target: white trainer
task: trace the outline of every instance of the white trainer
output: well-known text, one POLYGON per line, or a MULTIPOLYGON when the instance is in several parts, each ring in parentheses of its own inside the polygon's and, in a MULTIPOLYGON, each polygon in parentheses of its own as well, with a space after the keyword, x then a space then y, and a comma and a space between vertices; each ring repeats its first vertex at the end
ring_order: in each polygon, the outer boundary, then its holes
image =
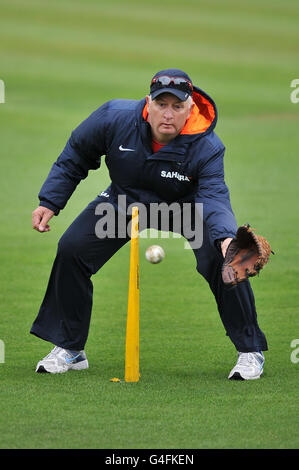
POLYGON ((228 377, 231 380, 251 380, 260 378, 260 377, 263 372, 263 366, 265 361, 264 356, 262 352, 247 352, 249 353, 238 352, 238 359, 235 367, 231 371, 228 377))
POLYGON ((37 364, 35 372, 40 373, 63 373, 69 370, 82 370, 88 368, 88 361, 86 355, 84 351, 80 351, 76 352, 61 348, 62 347, 55 346, 50 353, 37 364))

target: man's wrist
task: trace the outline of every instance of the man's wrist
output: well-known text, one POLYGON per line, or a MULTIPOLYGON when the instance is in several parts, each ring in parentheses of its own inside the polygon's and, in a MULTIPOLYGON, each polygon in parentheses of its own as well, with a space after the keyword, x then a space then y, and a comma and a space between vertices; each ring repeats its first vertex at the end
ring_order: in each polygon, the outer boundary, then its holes
POLYGON ((222 245, 223 241, 227 238, 223 238, 215 240, 216 249, 217 248, 220 252, 222 248, 222 245))
POLYGON ((53 211, 55 216, 57 216, 59 214, 60 210, 61 209, 59 209, 54 205, 47 201, 45 201, 41 200, 39 205, 43 207, 45 207, 53 211))
POLYGON ((229 237, 225 238, 225 239, 221 241, 221 249, 223 257, 227 256, 226 255, 226 254, 228 247, 230 244, 233 238, 229 237))

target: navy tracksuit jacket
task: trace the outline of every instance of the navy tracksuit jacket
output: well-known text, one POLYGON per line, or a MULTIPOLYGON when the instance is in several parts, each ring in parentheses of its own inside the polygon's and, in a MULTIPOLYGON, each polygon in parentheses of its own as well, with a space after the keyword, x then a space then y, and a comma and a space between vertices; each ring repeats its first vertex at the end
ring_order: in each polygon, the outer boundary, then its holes
POLYGON ((152 203, 174 203, 195 202, 203 204, 203 243, 201 248, 194 248, 198 271, 208 282, 215 299, 226 332, 238 351, 247 352, 268 349, 265 337, 258 325, 254 297, 249 281, 240 284, 232 289, 227 289, 222 283, 221 270, 223 257, 215 241, 235 236, 237 225, 230 203, 229 192, 224 180, 223 159, 225 147, 214 131, 217 120, 216 103, 203 91, 194 86, 193 98, 196 105, 181 134, 157 152, 153 154, 151 131, 147 118, 146 100, 113 100, 104 104, 94 112, 73 131, 64 149, 52 168, 39 193, 40 204, 54 211, 56 215, 63 209, 79 182, 87 177, 89 170, 99 169, 103 155, 111 177, 111 184, 101 195, 97 196, 75 220, 60 239, 47 290, 37 317, 32 326, 31 333, 58 346, 74 350, 83 350, 87 340, 91 314, 93 286, 91 278, 130 238, 98 238, 95 234, 95 225, 102 215, 97 215, 95 208, 100 202, 111 203, 117 211, 118 196, 126 196, 127 206, 133 203, 141 203, 148 207, 152 203))

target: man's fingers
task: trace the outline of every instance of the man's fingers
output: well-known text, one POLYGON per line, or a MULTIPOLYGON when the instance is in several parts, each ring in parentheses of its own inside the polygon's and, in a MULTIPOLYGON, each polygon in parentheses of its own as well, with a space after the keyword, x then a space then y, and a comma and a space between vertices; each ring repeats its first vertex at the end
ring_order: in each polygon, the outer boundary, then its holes
POLYGON ((43 216, 41 221, 40 222, 39 227, 39 231, 42 232, 49 231, 50 229, 49 224, 48 226, 48 221, 49 221, 53 214, 46 212, 43 216))
POLYGON ((42 221, 38 228, 38 231, 41 232, 46 232, 50 231, 50 226, 48 224, 44 224, 42 221))
POLYGON ((46 232, 50 231, 50 226, 48 225, 48 221, 53 217, 54 213, 53 211, 44 207, 40 206, 32 213, 32 227, 36 230, 40 232, 46 232))
POLYGON ((41 215, 35 211, 34 211, 32 215, 32 228, 37 230, 39 226, 41 219, 41 215))

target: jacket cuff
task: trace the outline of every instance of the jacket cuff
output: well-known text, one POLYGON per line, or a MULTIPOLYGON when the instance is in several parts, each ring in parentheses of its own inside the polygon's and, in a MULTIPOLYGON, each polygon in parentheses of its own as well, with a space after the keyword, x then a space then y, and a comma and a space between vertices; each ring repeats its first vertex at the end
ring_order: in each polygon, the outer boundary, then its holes
POLYGON ((54 205, 47 201, 41 200, 39 205, 47 208, 53 211, 55 216, 57 216, 59 214, 60 210, 61 209, 59 209, 54 205))
POLYGON ((221 236, 218 231, 218 234, 212 233, 210 237, 210 238, 213 244, 214 243, 218 240, 225 240, 227 238, 235 238, 236 234, 236 232, 229 232, 223 233, 222 231, 221 236))

